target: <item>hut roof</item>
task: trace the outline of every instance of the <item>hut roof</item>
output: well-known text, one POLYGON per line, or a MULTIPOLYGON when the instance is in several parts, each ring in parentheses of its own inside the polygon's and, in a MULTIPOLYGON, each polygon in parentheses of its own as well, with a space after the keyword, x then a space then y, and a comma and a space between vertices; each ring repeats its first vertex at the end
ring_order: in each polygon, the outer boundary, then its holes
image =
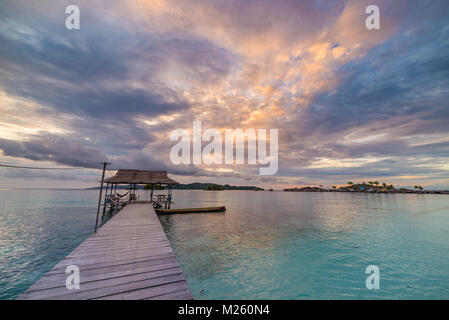
POLYGON ((117 173, 112 177, 105 179, 105 182, 111 183, 128 184, 157 184, 174 185, 179 183, 167 176, 167 171, 151 171, 135 170, 119 169, 117 173))

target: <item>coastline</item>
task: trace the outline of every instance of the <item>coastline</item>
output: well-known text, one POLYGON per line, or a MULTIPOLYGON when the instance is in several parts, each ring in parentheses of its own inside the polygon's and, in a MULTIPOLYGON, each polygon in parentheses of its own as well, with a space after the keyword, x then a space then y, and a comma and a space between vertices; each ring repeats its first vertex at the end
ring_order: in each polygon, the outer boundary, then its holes
POLYGON ((393 194, 434 194, 449 195, 449 190, 426 190, 422 191, 408 190, 394 189, 396 190, 387 190, 383 191, 379 190, 337 190, 320 188, 310 187, 306 187, 302 188, 289 188, 282 190, 285 192, 327 192, 350 193, 367 193, 372 194, 370 193, 393 194))

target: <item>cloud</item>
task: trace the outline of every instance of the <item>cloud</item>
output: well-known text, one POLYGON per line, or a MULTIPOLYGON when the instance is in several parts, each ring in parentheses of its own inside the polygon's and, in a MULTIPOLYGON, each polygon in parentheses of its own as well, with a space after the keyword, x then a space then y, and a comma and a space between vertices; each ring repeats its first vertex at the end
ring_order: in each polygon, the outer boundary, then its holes
POLYGON ((303 181, 324 182, 365 176, 398 178, 408 176, 433 177, 437 183, 449 173, 442 163, 448 160, 449 108, 449 45, 446 1, 376 1, 381 9, 381 30, 368 30, 364 27, 365 7, 372 1, 219 1, 159 0, 155 1, 119 1, 79 2, 82 19, 80 31, 68 31, 63 27, 64 9, 68 2, 44 2, 32 7, 25 1, 5 1, 0 4, 0 87, 2 95, 0 127, 0 147, 5 155, 37 161, 53 161, 62 164, 90 167, 109 158, 117 167, 167 170, 184 177, 205 177, 285 184, 303 181), (191 128, 193 120, 201 120, 204 128, 279 128, 279 171, 276 177, 262 179, 251 166, 233 167, 231 172, 214 171, 202 166, 175 166, 170 164, 168 154, 170 150, 169 133, 176 128, 191 128))
MULTIPOLYGON (((29 7, 24 8, 19 4, 10 5, 5 11, 6 16, 0 25, 0 58, 2 65, 0 72, 0 86, 8 97, 31 101, 45 107, 37 117, 64 118, 63 129, 78 137, 82 135, 109 149, 142 149, 153 140, 150 130, 139 122, 142 118, 152 118, 177 112, 186 112, 192 105, 184 95, 182 86, 209 83, 220 80, 229 70, 231 61, 223 50, 202 39, 196 38, 180 38, 173 35, 169 37, 143 32, 131 33, 105 20, 99 19, 83 9, 83 28, 77 32, 69 32, 56 21, 48 17, 48 13, 38 11, 34 20, 29 19, 29 7)), ((92 7, 92 11, 101 10, 97 7, 92 7)), ((63 8, 63 3, 57 6, 63 8)))
MULTIPOLYGON (((63 170, 40 170, 18 169, 12 169, 0 168, 0 175, 5 179, 11 179, 18 180, 16 179, 33 180, 39 180, 43 179, 48 180, 57 180, 64 181, 70 185, 70 181, 81 181, 85 183, 97 183, 99 175, 88 172, 82 171, 75 171, 71 170, 70 172, 63 170)), ((41 189, 45 187, 45 185, 41 185, 41 189)))
POLYGON ((44 136, 27 141, 17 141, 2 139, 0 139, 0 148, 5 155, 39 161, 54 161, 57 163, 72 166, 91 168, 97 168, 98 164, 107 160, 107 156, 97 149, 86 146, 78 142, 67 141, 62 138, 49 135, 44 136))

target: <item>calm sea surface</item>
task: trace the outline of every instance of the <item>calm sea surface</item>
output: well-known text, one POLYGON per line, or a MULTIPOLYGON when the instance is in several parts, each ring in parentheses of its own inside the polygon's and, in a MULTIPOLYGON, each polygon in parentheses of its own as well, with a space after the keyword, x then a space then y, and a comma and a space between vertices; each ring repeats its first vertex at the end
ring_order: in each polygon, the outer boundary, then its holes
MULTIPOLYGON (((162 216, 160 220, 172 244, 195 299, 449 299, 449 196, 435 195, 258 192, 248 191, 174 191, 175 208, 226 205, 227 213, 217 213, 162 216), (380 270, 380 290, 368 290, 365 286, 367 265, 377 265, 380 270)), ((97 191, 38 190, 0 190, 0 299, 12 299, 22 292, 69 253, 93 232, 96 211, 97 191)))

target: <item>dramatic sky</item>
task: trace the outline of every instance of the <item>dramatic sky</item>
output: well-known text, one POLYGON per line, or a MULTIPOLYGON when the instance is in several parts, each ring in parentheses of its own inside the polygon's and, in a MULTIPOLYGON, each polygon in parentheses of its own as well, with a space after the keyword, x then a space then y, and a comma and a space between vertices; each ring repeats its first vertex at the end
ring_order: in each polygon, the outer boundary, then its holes
POLYGON ((344 184, 348 181, 377 181, 406 186, 419 184, 429 188, 449 188, 449 4, 448 0, 384 1, 215 0, 57 1, 2 0, 0 4, 0 163, 44 167, 77 167, 81 169, 53 171, 0 168, 0 187, 86 187, 96 185, 99 163, 105 160, 112 162, 112 169, 123 168, 168 170, 174 178, 182 182, 203 181, 282 188, 288 186, 344 184), (240 165, 207 166, 203 165, 174 165, 169 162, 170 132, 177 128, 192 129, 192 120, 201 120, 203 128, 279 128, 279 170, 275 176, 258 176, 258 166, 240 165), (371 4, 379 5, 381 12, 381 30, 367 30, 365 8, 371 4), (65 8, 71 4, 79 5, 81 13, 81 30, 67 30, 65 8))

